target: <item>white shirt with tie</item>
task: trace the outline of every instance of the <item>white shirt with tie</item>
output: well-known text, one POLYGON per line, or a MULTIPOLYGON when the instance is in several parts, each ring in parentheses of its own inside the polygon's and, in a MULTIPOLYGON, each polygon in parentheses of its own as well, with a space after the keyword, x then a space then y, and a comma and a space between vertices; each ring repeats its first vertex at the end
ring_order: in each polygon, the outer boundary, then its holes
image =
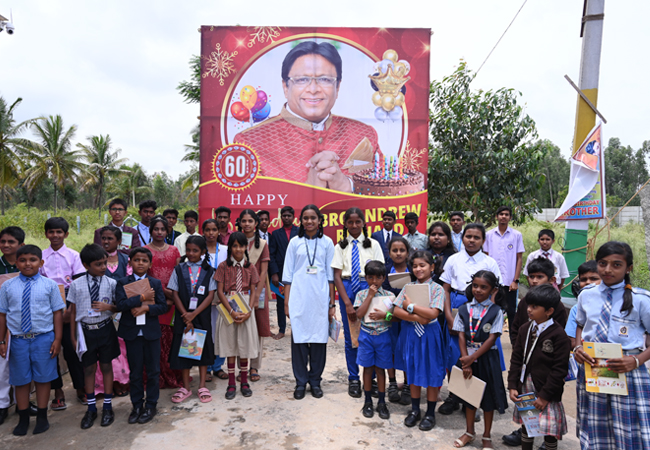
POLYGON ((550 249, 544 252, 541 248, 528 255, 525 267, 524 266, 523 274, 527 276, 529 275, 528 270, 528 266, 530 262, 540 257, 549 258, 555 267, 555 274, 556 282, 559 286, 563 279, 567 279, 569 276, 569 271, 564 256, 559 252, 550 249))

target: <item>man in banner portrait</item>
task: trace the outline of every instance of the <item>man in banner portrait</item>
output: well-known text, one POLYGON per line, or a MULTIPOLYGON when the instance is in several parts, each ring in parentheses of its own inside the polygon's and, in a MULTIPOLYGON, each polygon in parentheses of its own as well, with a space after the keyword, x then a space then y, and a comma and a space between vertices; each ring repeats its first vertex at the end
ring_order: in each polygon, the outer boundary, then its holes
POLYGON ((284 58, 281 71, 284 95, 287 101, 278 115, 239 133, 234 137, 234 142, 247 145, 257 152, 261 159, 260 174, 267 177, 287 179, 337 191, 353 192, 351 172, 371 167, 375 152, 380 153, 377 133, 374 128, 359 121, 330 114, 337 99, 342 77, 342 59, 334 46, 326 42, 305 41, 297 45, 284 58))

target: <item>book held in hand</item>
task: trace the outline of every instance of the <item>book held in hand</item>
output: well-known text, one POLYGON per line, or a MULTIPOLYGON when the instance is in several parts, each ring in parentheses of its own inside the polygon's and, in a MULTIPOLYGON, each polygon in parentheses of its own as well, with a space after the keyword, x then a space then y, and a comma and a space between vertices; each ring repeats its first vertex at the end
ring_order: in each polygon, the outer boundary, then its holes
POLYGON ((608 359, 623 358, 623 353, 621 344, 592 342, 583 342, 583 350, 590 356, 595 359, 595 364, 592 365, 585 361, 585 377, 586 391, 589 392, 619 395, 628 395, 626 374, 622 373, 617 373, 609 369, 608 364, 608 359))
POLYGON ((526 431, 529 437, 543 436, 540 432, 540 425, 539 420, 540 412, 533 404, 536 399, 535 393, 531 392, 529 393, 525 393, 517 396, 518 400, 515 404, 523 423, 526 427, 526 431))
POLYGON ((473 375, 469 380, 464 378, 463 370, 457 366, 453 366, 451 372, 449 382, 449 391, 476 408, 479 408, 483 397, 486 386, 486 383, 482 380, 473 375))
POLYGON ((426 308, 430 308, 430 288, 429 284, 426 283, 422 284, 413 284, 405 286, 405 290, 404 293, 414 305, 426 308))
MULTIPOLYGON (((227 296, 228 302, 233 311, 235 312, 247 314, 251 311, 248 301, 249 301, 249 294, 239 293, 232 293, 227 296)), ((231 315, 229 310, 220 302, 217 306, 218 310, 223 316, 227 323, 230 324, 235 323, 231 315)))
MULTIPOLYGON (((151 286, 148 278, 143 278, 143 279, 124 285, 125 294, 127 298, 138 297, 146 294, 151 291, 151 286)), ((141 302, 144 304, 155 304, 155 300, 150 302, 141 302)))
POLYGON ((364 322, 368 323, 373 322, 380 322, 385 321, 385 317, 378 320, 374 320, 370 318, 370 313, 379 311, 385 316, 386 312, 393 312, 393 300, 395 299, 387 296, 376 296, 372 298, 372 299, 367 312, 364 318, 364 322))
POLYGON ((335 342, 337 342, 339 337, 342 325, 342 323, 335 318, 333 318, 331 322, 329 324, 329 337, 335 342))
POLYGON ((197 360, 201 359, 207 332, 204 330, 194 329, 190 332, 183 334, 178 356, 180 357, 197 360))

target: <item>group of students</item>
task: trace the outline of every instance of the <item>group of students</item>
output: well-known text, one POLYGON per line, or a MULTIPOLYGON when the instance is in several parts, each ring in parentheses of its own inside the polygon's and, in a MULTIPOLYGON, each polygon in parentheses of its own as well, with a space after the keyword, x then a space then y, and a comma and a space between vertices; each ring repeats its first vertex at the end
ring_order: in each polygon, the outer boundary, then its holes
MULTIPOLYGON (((644 341, 650 322, 650 294, 629 285, 633 259, 629 245, 610 241, 597 250, 596 260, 579 267, 578 303, 568 315, 558 292, 568 275, 562 255, 552 250, 554 235, 550 229, 539 232, 540 250, 530 255, 523 269, 531 289, 511 314, 509 301, 522 269, 520 235, 507 225, 513 214, 506 206, 497 212, 498 227, 488 233, 481 223, 464 224, 463 213, 451 213, 451 229, 445 222, 433 222, 426 236, 416 231, 419 218, 413 212, 405 216, 406 235, 395 233, 396 214, 384 212, 382 230, 369 235, 363 210, 353 206, 343 216, 343 238, 335 244, 323 231, 324 217, 316 205, 305 205, 294 226, 294 210, 286 206, 281 212, 283 227, 268 234, 269 212, 244 209, 230 231, 230 209, 221 206, 201 227, 202 235, 197 234, 198 216, 192 210, 184 214, 185 233, 174 232, 175 209, 155 216, 156 202, 143 204, 149 232, 123 225, 127 205, 119 199, 108 205, 113 221, 95 233, 96 244, 87 244, 79 254, 64 246, 69 226, 62 217, 47 219, 44 232, 52 245, 44 251, 33 245, 24 245, 25 232, 14 226, 0 231, 1 273, 20 273, 0 287, 0 400, 8 406, 8 386, 14 386, 19 422, 13 433, 20 436, 28 432, 30 413, 36 416, 35 434, 48 430, 47 409, 51 388, 56 388, 52 408, 65 406, 56 359, 62 347, 79 401, 88 405, 80 427, 89 429, 97 418, 96 393, 103 390, 102 427, 114 423, 112 400, 115 386, 130 393, 133 406, 128 423, 146 423, 154 419, 160 387, 177 387, 171 402, 180 403, 190 397, 190 368, 199 366, 199 401, 213 400, 206 383, 213 376, 228 380, 225 398, 236 397, 238 379, 242 396, 252 396, 249 380, 258 381, 265 337, 271 337, 269 321, 270 284, 284 287, 284 301, 278 296, 278 312, 291 319, 291 349, 295 400, 303 399, 308 387, 315 399, 323 396, 321 384, 330 327, 336 316, 337 296, 344 333, 349 396, 364 397, 363 416, 390 418, 386 400, 412 405, 404 424, 425 431, 434 428, 439 391, 454 365, 467 377, 476 376, 488 384, 481 402, 485 424, 481 446, 492 449, 491 427, 495 410, 501 413, 522 393, 534 392, 545 449, 553 450, 567 429, 562 397, 571 351, 578 365, 578 432, 583 448, 650 448, 649 376, 644 364, 650 357, 644 341), (583 362, 595 362, 582 349, 582 341, 622 343, 624 357, 608 361, 611 371, 627 374, 629 396, 587 393, 583 362), (415 304, 403 290, 391 287, 387 274, 410 272, 411 283, 428 285, 429 305, 415 304), (195 329, 207 332, 200 360, 179 357, 183 336, 195 329), (513 350, 505 387, 502 374, 506 367, 500 342, 506 311, 513 350), (147 278, 152 290, 128 298, 125 285, 147 278), (390 300, 393 312, 371 310, 372 298, 380 296, 390 300), (234 310, 231 295, 239 294, 249 306, 250 312, 234 310), (78 333, 84 334, 85 352, 77 358, 78 333), (427 409, 420 411, 421 388, 426 388, 427 409), (32 382, 36 389, 36 408, 29 403, 32 382), (397 382, 396 371, 405 372, 401 394, 397 382), (232 324, 218 311, 220 305, 233 320, 232 324)), ((450 394, 438 411, 446 415, 464 405, 467 431, 452 444, 463 448, 475 438, 476 408, 450 394)), ((534 448, 524 426, 504 438, 505 444, 534 448)), ((523 423, 515 410, 514 421, 523 423)), ((274 336, 282 339, 284 329, 274 336)))

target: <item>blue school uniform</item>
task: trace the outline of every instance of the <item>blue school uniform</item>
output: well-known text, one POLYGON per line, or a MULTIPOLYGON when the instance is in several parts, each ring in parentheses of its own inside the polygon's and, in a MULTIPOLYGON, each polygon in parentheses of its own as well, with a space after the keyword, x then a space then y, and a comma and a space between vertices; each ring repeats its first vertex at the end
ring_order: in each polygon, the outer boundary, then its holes
MULTIPOLYGON (((397 364, 398 356, 401 357, 402 350, 397 347, 397 345, 401 331, 401 321, 396 322, 392 322, 389 332, 391 343, 391 347, 395 363, 397 364)), ((402 289, 395 289, 391 287, 387 277, 386 277, 382 286, 384 290, 392 292, 397 297, 400 293, 402 289)), ((392 260, 386 263, 387 273, 397 273, 392 264, 392 260)), ((403 371, 403 362, 399 362, 400 369, 398 369, 403 371)), ((407 266, 406 273, 410 272, 409 271, 407 266)))
MULTIPOLYGON (((357 364, 362 367, 370 367, 375 366, 382 369, 393 369, 393 346, 391 340, 390 331, 392 328, 392 322, 381 321, 379 322, 366 322, 364 318, 361 318, 361 327, 358 341, 357 364)), ((369 290, 365 289, 358 293, 353 305, 356 310, 361 306, 368 296, 369 290)), ((392 302, 395 297, 389 292, 380 287, 377 292, 377 296, 384 296, 389 297, 392 302)))
MULTIPOLYGON (((397 348, 402 349, 402 358, 398 358, 402 367, 395 367, 405 371, 410 384, 422 387, 441 387, 445 376, 445 354, 443 348, 442 331, 438 320, 433 320, 427 326, 415 322, 403 321, 397 348)), ((441 315, 444 309, 444 290, 434 281, 430 279, 427 283, 430 288, 430 298, 429 307, 439 309, 441 315)), ((401 308, 405 298, 403 288, 393 304, 401 308)), ((408 284, 421 284, 417 281, 408 284)))

